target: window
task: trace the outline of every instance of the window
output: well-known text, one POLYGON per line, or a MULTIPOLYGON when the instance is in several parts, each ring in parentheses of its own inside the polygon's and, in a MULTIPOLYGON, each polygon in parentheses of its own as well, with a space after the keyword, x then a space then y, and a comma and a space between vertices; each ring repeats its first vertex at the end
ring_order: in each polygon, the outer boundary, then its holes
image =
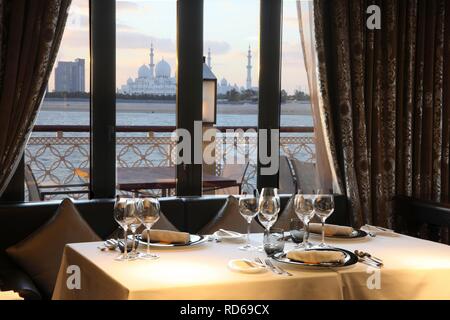
MULTIPOLYGON (((204 0, 204 54, 206 63, 217 79, 217 117, 216 126, 222 131, 216 135, 215 157, 217 161, 212 165, 204 165, 204 174, 214 174, 237 180, 239 187, 213 190, 215 194, 237 194, 240 190, 250 192, 256 187, 256 153, 257 139, 254 129, 257 125, 258 102, 259 56, 259 0, 204 0), (245 134, 238 134, 240 129, 245 134)), ((210 193, 207 187, 204 193, 210 193)))
POLYGON ((87 197, 87 184, 89 180, 89 73, 89 0, 73 0, 70 8, 69 15, 57 58, 48 84, 48 88, 31 137, 25 150, 26 178, 26 200, 35 201, 59 198, 68 194, 57 194, 67 192, 71 196, 75 198, 87 197))
MULTIPOLYGON (((125 195, 140 194, 166 196, 175 194, 175 163, 172 152, 176 146, 170 137, 176 126, 176 76, 177 0, 116 1, 116 117, 117 123, 115 152, 118 192, 125 195)), ((259 74, 260 0, 204 0, 204 66, 215 81, 217 101, 215 122, 204 125, 204 129, 215 128, 213 164, 203 164, 204 194, 235 194, 242 191, 251 192, 256 186, 257 136, 259 89, 259 74), (206 183, 208 175, 236 182, 232 188, 206 183)), ((68 194, 76 198, 87 197, 90 161, 89 64, 89 0, 74 0, 57 59, 35 130, 26 151, 28 195, 30 199, 42 198, 42 191, 57 191, 44 199, 60 198, 68 194)), ((296 1, 285 1, 283 14, 281 135, 280 154, 284 157, 303 163, 313 163, 315 156, 313 136, 313 124, 302 55, 297 17, 296 1)), ((102 120, 91 129, 96 133, 112 121, 95 113, 91 117, 102 120)), ((108 171, 103 171, 103 178, 109 176, 108 171)), ((98 154, 100 149, 93 150, 93 155, 98 154)), ((100 56, 108 53, 104 49, 100 56)), ((113 165, 107 164, 111 170, 113 165)))
POLYGON ((159 185, 163 176, 175 182, 175 171, 171 155, 174 144, 171 140, 171 134, 176 125, 176 0, 153 0, 149 1, 116 1, 116 75, 117 97, 116 102, 117 118, 116 152, 117 181, 120 186, 119 194, 130 195, 130 191, 164 196, 174 194, 174 186, 167 184, 159 185), (140 179, 144 175, 146 179, 140 179))
POLYGON ((280 140, 280 192, 285 193, 295 193, 300 188, 305 192, 313 189, 310 173, 315 171, 310 169, 315 160, 315 149, 313 119, 309 94, 307 75, 304 64, 297 12, 297 1, 288 1, 284 0, 283 6, 282 67, 281 117, 280 140), (296 174, 292 180, 292 170, 296 174))

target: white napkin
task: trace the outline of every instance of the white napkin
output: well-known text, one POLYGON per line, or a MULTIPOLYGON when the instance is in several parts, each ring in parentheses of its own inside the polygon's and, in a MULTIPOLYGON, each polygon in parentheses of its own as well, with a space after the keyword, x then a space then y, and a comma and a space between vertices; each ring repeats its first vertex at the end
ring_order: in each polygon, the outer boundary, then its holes
POLYGON ((0 291, 0 300, 24 300, 23 298, 19 296, 19 294, 13 291, 0 291))
MULTIPOLYGON (((160 230, 154 229, 156 230, 150 230, 150 241, 153 242, 159 242, 173 244, 186 244, 190 241, 190 237, 189 233, 164 230, 160 230)), ((142 234, 142 238, 145 242, 147 239, 147 230, 145 230, 142 234)))
MULTIPOLYGON (((328 236, 351 236, 354 230, 352 227, 342 226, 337 225, 325 224, 324 231, 325 229, 325 235, 328 236)), ((322 229, 322 225, 318 223, 311 223, 310 222, 309 227, 310 232, 320 234, 322 229)))
POLYGON ((310 264, 331 263, 340 263, 344 262, 345 257, 344 253, 338 251, 316 250, 310 250, 306 251, 304 250, 292 250, 287 253, 287 258, 294 261, 302 262, 310 264))
POLYGON ((390 229, 370 225, 366 224, 361 228, 369 232, 373 233, 377 235, 395 235, 395 231, 390 229))

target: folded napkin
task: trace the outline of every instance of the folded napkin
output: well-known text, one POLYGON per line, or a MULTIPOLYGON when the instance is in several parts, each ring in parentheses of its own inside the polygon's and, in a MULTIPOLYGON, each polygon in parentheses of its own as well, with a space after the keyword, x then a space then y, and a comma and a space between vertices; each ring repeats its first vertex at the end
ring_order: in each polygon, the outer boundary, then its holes
MULTIPOLYGON (((335 225, 325 224, 325 228, 324 228, 326 237, 327 236, 351 236, 351 235, 354 230, 352 227, 342 226, 335 225)), ((311 223, 310 222, 309 227, 310 232, 320 234, 322 229, 322 228, 321 224, 317 223, 311 223)))
MULTIPOLYGON (((150 241, 153 242, 159 242, 173 244, 186 244, 190 241, 190 237, 189 233, 164 230, 158 230, 154 229, 156 230, 150 230, 150 241)), ((142 234, 142 239, 146 241, 148 233, 146 229, 142 234)))
POLYGON ((24 300, 23 298, 19 296, 19 294, 13 291, 0 291, 0 300, 24 300))
POLYGON ((309 251, 301 250, 292 250, 287 253, 287 258, 294 261, 302 262, 310 264, 331 263, 339 263, 344 262, 345 257, 344 253, 338 251, 316 250, 307 250, 309 251))

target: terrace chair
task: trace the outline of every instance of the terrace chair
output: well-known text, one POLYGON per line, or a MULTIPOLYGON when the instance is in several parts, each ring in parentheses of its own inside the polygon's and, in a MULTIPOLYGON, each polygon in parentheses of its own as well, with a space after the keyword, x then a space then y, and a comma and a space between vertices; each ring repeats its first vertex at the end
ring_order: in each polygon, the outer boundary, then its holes
POLYGON ((316 165, 313 163, 306 162, 295 159, 288 159, 293 169, 295 175, 296 185, 296 190, 300 191, 305 194, 313 194, 317 191, 318 185, 316 169, 316 165))
POLYGON ((50 191, 43 191, 43 189, 51 189, 72 188, 76 188, 87 187, 90 185, 86 183, 80 184, 58 185, 38 185, 37 181, 32 171, 31 167, 27 164, 24 171, 25 177, 25 181, 27 186, 29 197, 29 201, 44 201, 46 196, 64 195, 79 194, 88 194, 90 190, 72 190, 50 191))
POLYGON ((279 169, 279 194, 295 194, 297 189, 296 181, 294 172, 290 161, 287 156, 280 156, 279 169))
MULTIPOLYGON (((225 164, 222 170, 221 176, 233 179, 237 181, 236 187, 225 188, 219 189, 215 189, 215 194, 220 195, 225 194, 229 195, 230 194, 239 195, 242 191, 242 187, 246 173, 250 164, 248 162, 245 164, 225 164)), ((203 190, 206 191, 208 190, 203 190)))

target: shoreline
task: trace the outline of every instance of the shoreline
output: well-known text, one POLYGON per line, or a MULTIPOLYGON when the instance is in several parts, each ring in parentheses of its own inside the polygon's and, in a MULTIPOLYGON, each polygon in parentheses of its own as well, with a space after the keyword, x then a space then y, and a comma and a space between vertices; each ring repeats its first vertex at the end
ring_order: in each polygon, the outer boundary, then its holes
MULTIPOLYGON (((118 100, 116 107, 118 113, 142 113, 146 114, 151 113, 175 113, 176 107, 174 101, 146 102, 140 101, 118 100)), ((59 99, 46 99, 43 103, 41 111, 52 111, 75 112, 85 112, 89 111, 89 100, 83 99, 73 99, 69 100, 59 99)), ((239 104, 225 103, 218 101, 217 106, 218 114, 249 114, 256 115, 258 112, 258 104, 246 103, 239 104)), ((297 102, 289 102, 281 105, 282 115, 297 115, 312 116, 310 102, 295 101, 297 102)))

